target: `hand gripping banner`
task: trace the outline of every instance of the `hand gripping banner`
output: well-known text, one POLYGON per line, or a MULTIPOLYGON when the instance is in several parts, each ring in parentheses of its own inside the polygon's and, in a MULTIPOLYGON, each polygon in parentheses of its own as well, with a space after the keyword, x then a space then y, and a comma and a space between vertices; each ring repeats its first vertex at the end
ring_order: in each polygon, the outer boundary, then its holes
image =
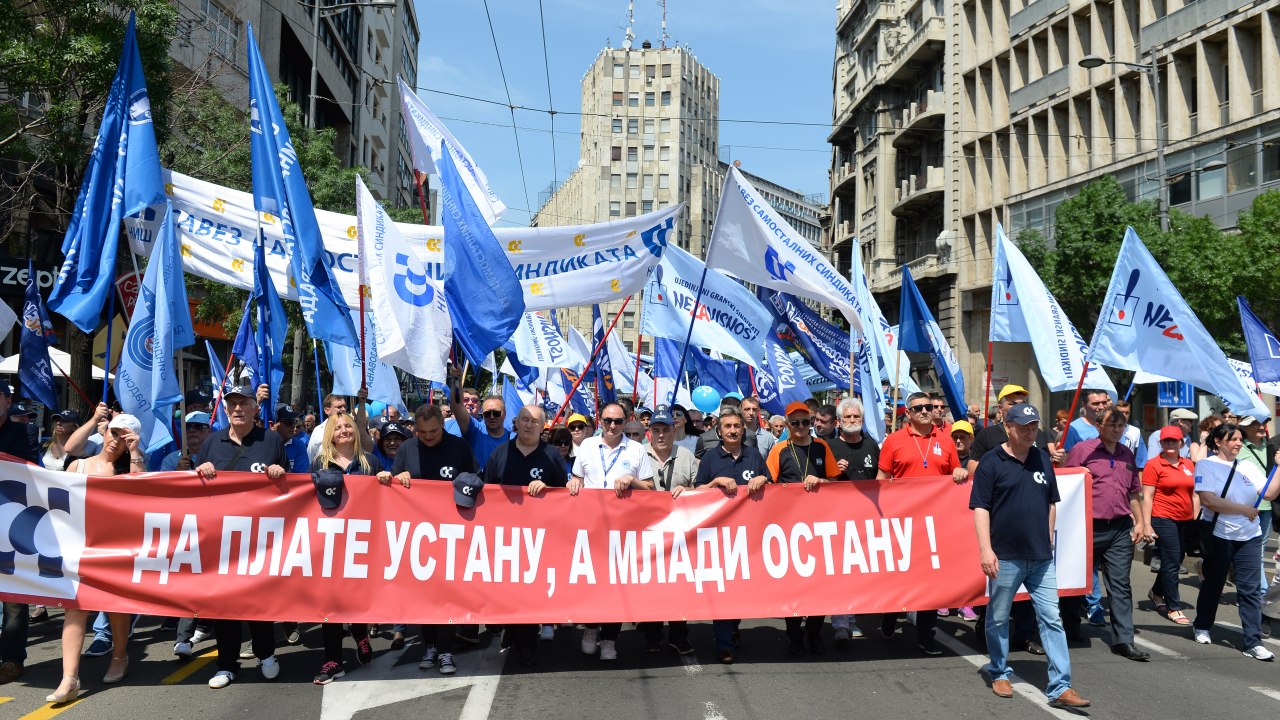
MULTIPOLYGON (((931 609, 984 603, 985 591, 966 486, 942 477, 889 482, 829 483, 810 493, 797 485, 770 485, 755 496, 704 488, 674 498, 663 492, 583 490, 578 496, 554 489, 535 499, 518 486, 486 486, 475 509, 457 508, 451 483, 415 480, 410 488, 379 485, 373 477, 348 476, 341 506, 322 511, 309 477, 291 474, 277 484, 260 474, 222 473, 206 483, 188 471, 99 478, 0 461, 0 595, 2 599, 90 609, 176 616, 337 622, 474 623, 548 623, 768 617, 931 609)), ((1059 471, 1058 574, 1062 594, 1083 594, 1089 579, 1088 487, 1084 470, 1059 471)))

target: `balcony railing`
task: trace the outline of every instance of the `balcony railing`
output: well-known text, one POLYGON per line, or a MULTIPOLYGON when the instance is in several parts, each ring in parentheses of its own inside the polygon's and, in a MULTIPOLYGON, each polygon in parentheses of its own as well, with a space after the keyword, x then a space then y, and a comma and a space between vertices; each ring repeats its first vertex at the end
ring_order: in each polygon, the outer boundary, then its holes
POLYGON ((1067 90, 1069 85, 1069 67, 1064 66, 1012 92, 1009 97, 1010 111, 1015 112, 1059 93, 1067 90))
POLYGON ((1068 0, 1036 0, 1009 18, 1009 31, 1011 36, 1016 36, 1032 27, 1045 18, 1068 5, 1068 0))
POLYGON ((1163 45, 1178 37, 1195 31, 1215 21, 1223 18, 1240 8, 1252 4, 1254 0, 1196 0, 1156 21, 1143 27, 1140 32, 1139 48, 1142 54, 1146 54, 1151 48, 1163 45))

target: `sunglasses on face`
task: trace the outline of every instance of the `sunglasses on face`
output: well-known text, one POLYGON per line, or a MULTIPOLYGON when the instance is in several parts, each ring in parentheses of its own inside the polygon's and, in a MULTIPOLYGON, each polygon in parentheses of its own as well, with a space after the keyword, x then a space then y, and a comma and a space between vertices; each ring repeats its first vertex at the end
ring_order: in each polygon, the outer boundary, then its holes
POLYGON ((189 423, 185 425, 188 432, 193 431, 197 431, 209 428, 208 426, 196 423, 189 423))
POLYGON ((931 404, 925 404, 923 405, 919 405, 908 408, 912 412, 931 412, 935 406, 931 404))
POLYGON ((572 445, 571 441, 562 440, 552 443, 557 447, 568 447, 572 445))
POLYGON ((482 415, 483 417, 493 419, 502 417, 504 411, 498 410, 489 410, 483 412, 482 415))
POLYGON ((625 418, 619 418, 608 417, 604 418, 601 418, 601 423, 609 425, 619 425, 625 422, 625 418))
POLYGON ((586 424, 575 424, 568 427, 571 432, 582 431, 586 429, 586 424))
POLYGON ((801 419, 788 421, 788 423, 791 427, 804 428, 809 428, 812 424, 812 420, 807 418, 805 419, 801 419))

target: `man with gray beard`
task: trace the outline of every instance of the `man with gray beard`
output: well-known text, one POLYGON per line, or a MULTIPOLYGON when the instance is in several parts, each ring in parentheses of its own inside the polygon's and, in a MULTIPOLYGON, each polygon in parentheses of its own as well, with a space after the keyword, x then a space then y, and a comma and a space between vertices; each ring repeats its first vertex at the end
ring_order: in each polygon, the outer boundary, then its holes
MULTIPOLYGON (((827 442, 836 460, 840 474, 837 480, 871 480, 876 478, 879 454, 879 447, 875 440, 864 433, 864 411, 862 403, 858 399, 846 398, 838 405, 839 426, 837 436, 827 442)), ((835 645, 839 648, 847 647, 852 638, 861 638, 863 634, 852 615, 832 615, 835 645)))

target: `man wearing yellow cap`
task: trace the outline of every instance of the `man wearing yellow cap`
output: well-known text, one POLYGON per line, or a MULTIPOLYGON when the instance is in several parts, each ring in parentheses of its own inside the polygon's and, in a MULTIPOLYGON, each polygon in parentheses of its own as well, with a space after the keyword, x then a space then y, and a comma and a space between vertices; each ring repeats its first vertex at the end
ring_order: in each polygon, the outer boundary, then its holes
MULTIPOLYGON (((971 474, 976 472, 977 464, 987 452, 1000 446, 1009 439, 1004 423, 993 423, 976 434, 970 446, 966 466, 971 474)), ((1016 404, 1028 402, 1029 394, 1024 387, 1014 384, 1006 384, 1000 391, 998 397, 999 410, 998 417, 1002 419, 1009 408, 1016 404)), ((1054 464, 1061 463, 1066 455, 1057 444, 1051 443, 1042 427, 1037 431, 1035 445, 1047 449, 1054 464)))

